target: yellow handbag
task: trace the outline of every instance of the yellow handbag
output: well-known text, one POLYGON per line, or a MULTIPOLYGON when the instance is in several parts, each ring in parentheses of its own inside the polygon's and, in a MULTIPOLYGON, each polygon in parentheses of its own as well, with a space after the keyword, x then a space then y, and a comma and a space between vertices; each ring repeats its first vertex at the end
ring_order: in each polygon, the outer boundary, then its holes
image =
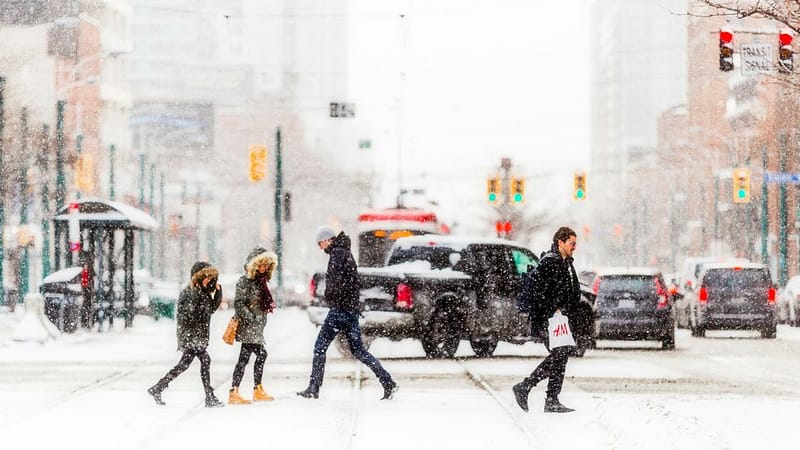
POLYGON ((222 338, 224 342, 230 345, 234 343, 235 338, 239 323, 238 319, 236 317, 232 317, 229 322, 225 331, 222 338))

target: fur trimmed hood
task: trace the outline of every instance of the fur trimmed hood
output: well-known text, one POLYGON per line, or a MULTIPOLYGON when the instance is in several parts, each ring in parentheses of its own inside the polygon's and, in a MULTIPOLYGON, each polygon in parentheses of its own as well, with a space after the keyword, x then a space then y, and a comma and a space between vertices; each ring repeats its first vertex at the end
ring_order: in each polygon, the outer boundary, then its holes
POLYGON ((208 266, 194 273, 191 278, 190 285, 193 286, 200 286, 203 279, 208 278, 218 278, 219 274, 218 270, 212 266, 208 266))
POLYGON ((265 263, 268 265, 267 278, 271 280, 272 276, 277 265, 277 256, 274 252, 266 250, 262 247, 255 247, 250 253, 244 266, 245 272, 245 276, 250 279, 254 279, 259 265, 265 263))

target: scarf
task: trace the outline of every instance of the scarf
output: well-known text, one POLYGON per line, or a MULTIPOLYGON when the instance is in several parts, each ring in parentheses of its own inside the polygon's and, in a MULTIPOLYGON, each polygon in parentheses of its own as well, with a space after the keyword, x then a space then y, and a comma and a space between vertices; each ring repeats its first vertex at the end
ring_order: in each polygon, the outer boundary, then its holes
POLYGON ((266 274, 262 275, 258 274, 256 278, 259 283, 261 295, 259 299, 259 305, 262 312, 270 313, 274 311, 275 305, 273 298, 268 285, 269 280, 266 274))

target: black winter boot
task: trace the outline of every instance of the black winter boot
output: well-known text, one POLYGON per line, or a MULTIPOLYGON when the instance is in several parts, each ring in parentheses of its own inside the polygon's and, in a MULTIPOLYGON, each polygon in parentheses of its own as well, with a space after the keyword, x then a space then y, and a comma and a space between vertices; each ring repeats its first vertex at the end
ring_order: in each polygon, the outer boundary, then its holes
POLYGON ((206 394, 205 406, 208 408, 220 407, 225 406, 225 403, 221 402, 215 395, 213 392, 210 392, 206 394))
POLYGON ((525 381, 515 384, 512 388, 516 402, 523 411, 528 412, 528 399, 529 393, 532 387, 530 384, 525 381))
POLYGON ((297 392, 297 395, 305 398, 309 398, 317 399, 318 397, 318 389, 315 389, 310 386, 303 391, 297 392))
POLYGON ((399 390, 399 387, 396 382, 393 381, 383 387, 384 391, 384 394, 381 400, 390 400, 392 399, 394 394, 399 390))
POLYGON ((549 397, 545 399, 544 412, 551 413, 567 413, 575 411, 574 409, 565 406, 559 402, 558 398, 554 397, 549 397))
POLYGON ((153 398, 156 404, 162 406, 166 405, 166 403, 162 400, 161 395, 163 389, 160 385, 157 385, 150 387, 147 391, 153 398))

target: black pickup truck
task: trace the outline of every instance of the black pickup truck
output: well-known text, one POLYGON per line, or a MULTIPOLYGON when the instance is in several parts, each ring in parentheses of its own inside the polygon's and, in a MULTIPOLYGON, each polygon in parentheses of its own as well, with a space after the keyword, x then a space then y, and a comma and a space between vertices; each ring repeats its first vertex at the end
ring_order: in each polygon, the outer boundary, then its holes
MULTIPOLYGON (((482 357, 492 356, 499 341, 521 344, 532 340, 527 316, 517 313, 516 298, 521 286, 521 275, 539 262, 536 255, 519 244, 508 240, 431 235, 399 238, 391 249, 384 268, 359 268, 362 311, 362 331, 367 345, 376 337, 385 337, 395 340, 410 338, 419 339, 427 356, 431 358, 452 358, 461 340, 468 339, 475 354, 482 357)), ((590 299, 585 300, 584 316, 570 320, 579 345, 574 354, 581 356, 593 343, 594 328, 590 299)), ((312 299, 307 311, 311 322, 321 326, 328 311, 324 298, 325 272, 317 272, 312 279, 312 299)))

